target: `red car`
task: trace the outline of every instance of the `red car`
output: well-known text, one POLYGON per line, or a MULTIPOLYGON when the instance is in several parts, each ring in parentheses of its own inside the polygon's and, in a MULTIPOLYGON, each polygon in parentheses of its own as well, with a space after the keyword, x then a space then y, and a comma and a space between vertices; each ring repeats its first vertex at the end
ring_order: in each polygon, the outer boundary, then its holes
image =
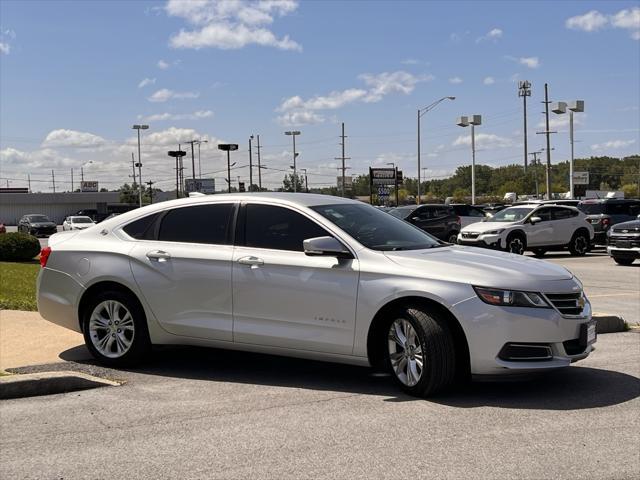
POLYGON ((6 227, 3 222, 0 221, 0 234, 2 234, 6 233, 6 227))

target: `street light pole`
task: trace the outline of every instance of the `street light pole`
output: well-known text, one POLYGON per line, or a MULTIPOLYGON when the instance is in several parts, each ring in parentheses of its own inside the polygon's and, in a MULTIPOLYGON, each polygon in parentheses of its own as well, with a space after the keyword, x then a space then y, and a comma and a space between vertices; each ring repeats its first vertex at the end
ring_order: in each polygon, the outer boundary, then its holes
POLYGON ((458 118, 457 125, 463 127, 471 126, 471 142, 472 154, 471 177, 471 202, 474 206, 476 202, 475 187, 475 127, 481 125, 481 115, 472 115, 470 116, 462 116, 458 118))
POLYGON ((252 152, 252 141, 254 137, 252 134, 249 139, 249 187, 248 191, 250 192, 252 191, 253 179, 253 173, 252 152))
POLYGON ((147 125, 139 125, 135 124, 132 128, 137 130, 138 142, 138 164, 137 164, 139 171, 139 206, 142 207, 142 194, 143 186, 141 172, 142 165, 141 158, 141 149, 140 130, 145 130, 150 127, 147 125))
POLYGON ((258 169, 258 185, 259 191, 262 191, 261 172, 262 167, 261 164, 261 157, 260 136, 259 134, 255 137, 257 137, 257 149, 258 169))
POLYGON ((421 202, 421 179, 420 175, 421 169, 421 117, 434 108, 444 100, 455 100, 456 97, 452 96, 445 96, 425 107, 417 110, 417 158, 418 168, 417 191, 417 204, 419 205, 421 202))
POLYGON ((230 155, 230 151, 238 150, 238 144, 218 144, 218 149, 227 152, 227 172, 228 192, 231 193, 231 173, 230 175, 231 168, 230 155))
POLYGON ((524 126, 523 124, 524 154, 524 168, 525 174, 527 170, 528 154, 527 124, 527 97, 531 95, 531 84, 528 80, 523 80, 518 83, 518 96, 523 98, 524 126))
POLYGON ((574 199, 574 112, 584 112, 584 101, 580 100, 576 100, 568 103, 564 102, 558 102, 553 105, 552 111, 557 114, 565 114, 568 107, 569 111, 569 124, 570 128, 569 132, 570 140, 570 149, 571 153, 570 162, 569 183, 570 189, 570 198, 574 199))
POLYGON ((295 138, 296 136, 301 134, 301 132, 299 131, 286 131, 285 134, 293 137, 293 185, 294 193, 297 192, 297 178, 296 157, 297 157, 296 150, 295 138))

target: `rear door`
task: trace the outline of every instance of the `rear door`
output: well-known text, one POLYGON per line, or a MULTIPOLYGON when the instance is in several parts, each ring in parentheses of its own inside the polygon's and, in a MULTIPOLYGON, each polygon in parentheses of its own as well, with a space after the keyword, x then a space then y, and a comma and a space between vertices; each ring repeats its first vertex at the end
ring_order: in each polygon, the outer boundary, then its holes
POLYGON ((303 213, 284 206, 251 203, 246 205, 237 237, 233 258, 234 342, 331 353, 348 354, 352 353, 359 271, 357 259, 340 259, 329 256, 306 256, 303 250, 303 239, 332 235, 327 230, 303 213))
POLYGON ((578 227, 577 223, 578 212, 569 208, 556 207, 552 209, 552 220, 555 239, 554 244, 568 244, 578 227))
POLYGON ((527 245, 532 247, 537 246, 556 245, 554 229, 551 213, 552 207, 543 207, 534 211, 530 218, 533 217, 538 217, 542 220, 534 224, 530 223, 526 223, 527 245))
POLYGON ((231 264, 233 249, 231 238, 232 223, 236 206, 232 203, 213 203, 192 205, 171 209, 152 220, 148 229, 131 224, 124 229, 131 237, 138 238, 130 254, 132 271, 136 281, 156 318, 168 332, 178 335, 218 340, 232 341, 232 297, 231 264))

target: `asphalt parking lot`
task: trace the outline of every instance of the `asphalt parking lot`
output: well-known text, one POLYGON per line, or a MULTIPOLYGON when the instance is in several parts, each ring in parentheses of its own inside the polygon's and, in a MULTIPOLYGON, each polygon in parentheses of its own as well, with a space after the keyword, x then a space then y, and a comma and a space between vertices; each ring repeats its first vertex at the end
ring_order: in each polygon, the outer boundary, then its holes
POLYGON ((640 333, 626 332, 599 336, 596 351, 587 359, 567 369, 531 380, 507 383, 476 383, 465 389, 427 400, 408 397, 397 390, 388 377, 373 376, 370 369, 245 353, 193 348, 169 348, 159 351, 145 367, 129 371, 104 370, 87 364, 77 367, 127 382, 123 385, 67 394, 2 401, 0 478, 351 478, 586 478, 632 479, 640 477, 640 333))

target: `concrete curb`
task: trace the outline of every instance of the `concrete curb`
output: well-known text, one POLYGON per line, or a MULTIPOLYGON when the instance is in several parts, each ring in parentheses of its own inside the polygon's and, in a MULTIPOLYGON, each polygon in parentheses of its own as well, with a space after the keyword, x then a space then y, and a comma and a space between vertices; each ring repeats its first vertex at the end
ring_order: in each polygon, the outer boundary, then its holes
POLYGON ((56 372, 46 372, 27 374, 20 374, 4 376, 0 377, 0 399, 7 399, 46 395, 76 391, 108 386, 118 386, 119 383, 78 372, 68 371, 58 371, 56 372))
POLYGON ((593 314, 592 318, 597 321, 597 333, 602 334, 620 332, 628 331, 629 327, 623 318, 617 315, 601 314, 593 314))

